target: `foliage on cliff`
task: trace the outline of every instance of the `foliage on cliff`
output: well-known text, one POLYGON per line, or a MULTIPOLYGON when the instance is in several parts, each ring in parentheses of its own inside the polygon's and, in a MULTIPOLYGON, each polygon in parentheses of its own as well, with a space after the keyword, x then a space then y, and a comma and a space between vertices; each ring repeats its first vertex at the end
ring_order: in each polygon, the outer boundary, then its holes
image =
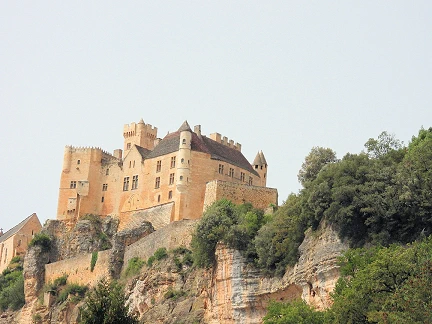
POLYGON ((103 278, 89 293, 86 298, 84 307, 81 310, 81 324, 97 324, 101 323, 112 324, 118 323, 129 324, 134 324, 139 322, 134 316, 128 314, 128 306, 127 308, 123 287, 117 281, 109 281, 103 278))
POLYGON ((215 253, 217 242, 223 242, 235 249, 245 252, 246 256, 251 259, 255 259, 256 253, 253 239, 265 220, 263 211, 253 208, 251 204, 236 205, 225 199, 213 203, 204 213, 193 235, 191 244, 195 263, 199 266, 211 266, 215 259, 215 253))
POLYGON ((25 303, 24 296, 24 281, 22 271, 22 259, 19 257, 14 257, 11 261, 10 265, 3 272, 0 276, 0 308, 3 312, 8 309, 16 310, 22 307, 25 303))
POLYGON ((406 245, 392 245, 388 247, 379 247, 351 249, 341 258, 341 277, 332 296, 334 303, 332 307, 324 313, 312 310, 302 302, 297 302, 285 304, 279 303, 274 303, 270 305, 268 314, 265 319, 265 323, 330 323, 334 324, 351 323, 383 323, 432 323, 432 289, 432 236, 413 243, 406 245))

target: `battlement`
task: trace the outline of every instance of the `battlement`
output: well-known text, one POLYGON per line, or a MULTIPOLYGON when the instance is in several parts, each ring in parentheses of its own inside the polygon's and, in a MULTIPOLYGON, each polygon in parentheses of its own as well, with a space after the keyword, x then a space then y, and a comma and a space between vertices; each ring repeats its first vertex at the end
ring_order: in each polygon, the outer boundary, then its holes
POLYGON ((75 147, 70 145, 66 145, 68 146, 65 146, 65 152, 66 150, 70 153, 85 153, 98 152, 102 154, 104 158, 108 158, 108 159, 112 158, 116 158, 114 155, 106 151, 99 147, 75 147))
POLYGON ((241 144, 239 143, 235 143, 234 145, 234 141, 229 139, 225 136, 222 137, 222 135, 218 133, 213 133, 209 135, 210 139, 211 139, 226 146, 230 147, 236 150, 241 152, 241 144))
POLYGON ((155 138, 157 137, 157 127, 155 127, 150 124, 145 124, 142 120, 138 123, 133 122, 129 124, 125 124, 123 130, 123 134, 124 138, 127 138, 139 135, 141 135, 143 131, 147 136, 155 138))

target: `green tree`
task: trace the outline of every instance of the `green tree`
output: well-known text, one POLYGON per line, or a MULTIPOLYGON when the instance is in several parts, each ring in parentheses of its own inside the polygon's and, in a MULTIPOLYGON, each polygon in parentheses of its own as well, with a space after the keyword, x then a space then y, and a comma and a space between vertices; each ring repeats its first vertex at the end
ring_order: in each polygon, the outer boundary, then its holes
POLYGON ((86 299, 84 307, 81 310, 81 323, 86 324, 114 324, 118 323, 129 324, 135 324, 139 321, 132 315, 128 314, 128 309, 125 298, 123 288, 117 281, 109 281, 106 279, 102 279, 96 286, 95 288, 91 290, 86 299))
POLYGON ((305 187, 307 183, 314 180, 322 168, 329 163, 337 162, 336 153, 329 148, 317 147, 313 147, 310 153, 306 157, 299 171, 298 175, 298 179, 301 184, 305 187))
POLYGON ((264 323, 267 324, 324 324, 324 312, 315 311, 314 309, 301 300, 296 300, 289 303, 283 303, 271 302, 268 307, 268 312, 264 318, 264 323))
POLYGON ((394 134, 390 134, 384 130, 378 137, 377 139, 370 138, 364 145, 366 149, 368 155, 372 158, 379 158, 387 154, 392 150, 399 150, 404 145, 397 139, 396 139, 394 134))

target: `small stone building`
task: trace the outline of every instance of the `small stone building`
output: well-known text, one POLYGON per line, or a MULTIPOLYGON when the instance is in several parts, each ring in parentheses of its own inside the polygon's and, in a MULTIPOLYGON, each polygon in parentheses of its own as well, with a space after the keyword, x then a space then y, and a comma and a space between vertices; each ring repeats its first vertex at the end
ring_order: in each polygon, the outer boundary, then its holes
POLYGON ((63 167, 60 183, 57 219, 75 221, 85 214, 108 215, 120 218, 120 229, 134 222, 134 217, 150 221, 156 229, 178 220, 199 218, 203 212, 206 195, 212 195, 212 200, 224 197, 230 199, 237 203, 249 202, 259 208, 277 205, 277 189, 266 188, 268 166, 262 150, 258 153, 251 165, 241 152, 241 145, 217 133, 206 136, 201 133, 201 125, 195 126, 193 132, 186 120, 176 132, 167 134, 163 139, 157 138, 157 128, 141 120, 137 123, 125 125, 123 130, 124 148, 115 150, 112 155, 99 148, 80 148, 69 146, 65 147, 63 167), (230 192, 236 192, 235 197, 229 194, 227 185, 206 185, 215 181, 234 183, 237 187, 247 186, 249 190, 229 187, 230 192))
POLYGON ((31 240, 35 234, 36 234, 40 231, 42 227, 37 215, 34 213, 28 217, 18 224, 3 234, 1 231, 0 240, 0 274, 8 266, 13 257, 18 256, 24 256, 27 249, 28 244, 31 240))

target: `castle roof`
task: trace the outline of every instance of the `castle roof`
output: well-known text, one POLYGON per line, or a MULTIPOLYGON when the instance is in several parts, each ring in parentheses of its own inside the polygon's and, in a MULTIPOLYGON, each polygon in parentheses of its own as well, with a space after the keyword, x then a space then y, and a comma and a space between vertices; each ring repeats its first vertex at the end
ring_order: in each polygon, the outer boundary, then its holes
POLYGON ((187 121, 185 120, 178 130, 178 132, 186 131, 190 131, 191 133, 191 129, 187 121))
POLYGON ((267 162, 262 151, 258 152, 253 162, 253 165, 260 165, 258 166, 266 165, 267 163, 267 162))
POLYGON ((240 151, 217 142, 205 136, 201 136, 201 138, 195 133, 191 131, 189 126, 186 121, 179 129, 178 131, 166 135, 159 144, 155 147, 153 151, 146 156, 147 159, 153 158, 176 152, 179 150, 180 134, 181 131, 190 131, 192 135, 191 142, 191 150, 210 154, 212 159, 223 161, 232 164, 248 171, 258 176, 259 175, 240 151))
POLYGON ((250 172, 258 176, 260 175, 254 170, 249 162, 240 151, 217 142, 205 136, 202 136, 202 139, 205 145, 210 152, 212 159, 220 160, 237 166, 250 172))
POLYGON ((151 150, 149 150, 140 146, 136 145, 135 146, 136 148, 144 160, 151 152, 151 150))
POLYGON ((21 222, 9 230, 1 236, 0 237, 0 243, 4 242, 5 241, 9 238, 13 236, 15 234, 20 230, 21 230, 26 223, 33 217, 37 217, 36 213, 33 213, 33 214, 29 216, 21 222))

